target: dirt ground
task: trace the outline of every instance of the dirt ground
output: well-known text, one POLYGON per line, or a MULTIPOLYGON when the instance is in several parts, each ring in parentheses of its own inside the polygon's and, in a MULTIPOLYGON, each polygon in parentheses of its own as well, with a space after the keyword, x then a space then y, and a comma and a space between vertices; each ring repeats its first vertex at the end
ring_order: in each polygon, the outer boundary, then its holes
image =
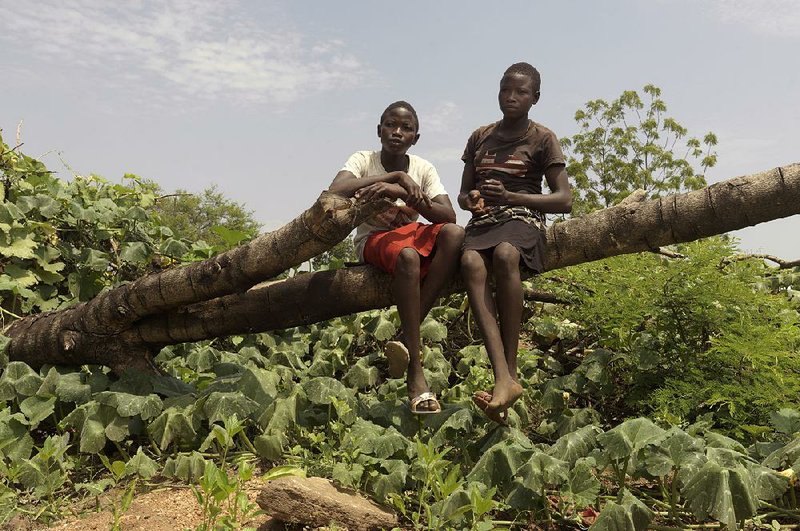
MULTIPOLYGON (((121 528, 125 531, 178 531, 188 529, 194 530, 202 521, 202 510, 190 488, 169 486, 170 487, 157 487, 147 492, 136 494, 130 507, 121 518, 121 528)), ((110 508, 97 512, 93 505, 85 507, 72 507, 78 515, 55 522, 48 527, 18 518, 13 520, 0 528, 11 531, 37 531, 45 529, 63 531, 108 531, 112 527, 113 517, 110 508)), ((289 527, 265 515, 261 515, 244 524, 260 531, 281 531, 295 528, 289 527)), ((247 491, 251 501, 255 503, 259 482, 250 482, 247 491)), ((122 496, 122 491, 112 491, 105 500, 101 500, 101 507, 107 507, 113 500, 112 496, 122 496)))

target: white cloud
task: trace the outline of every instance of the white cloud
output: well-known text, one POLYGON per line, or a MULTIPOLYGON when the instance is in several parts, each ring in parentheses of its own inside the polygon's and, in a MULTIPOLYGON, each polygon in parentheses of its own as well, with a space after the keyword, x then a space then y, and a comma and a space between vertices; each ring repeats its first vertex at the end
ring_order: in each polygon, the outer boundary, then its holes
POLYGON ((800 3, 796 0, 714 0, 711 5, 712 12, 724 22, 736 24, 754 32, 781 37, 797 38, 800 33, 800 3))
POLYGON ((236 0, 179 0, 165 3, 148 0, 125 2, 107 2, 100 0, 45 0, 34 2, 12 2, 3 0, 0 4, 0 45, 35 54, 35 61, 44 61, 72 75, 88 76, 110 86, 131 86, 131 80, 155 79, 155 98, 168 101, 186 98, 226 99, 234 101, 290 102, 310 94, 350 87, 362 82, 366 74, 366 68, 359 59, 348 52, 344 43, 338 40, 313 41, 299 32, 284 27, 267 27, 248 15, 247 5, 236 0))
POLYGON ((422 132, 445 133, 452 130, 453 126, 462 118, 462 113, 456 104, 450 101, 444 101, 436 106, 434 109, 429 112, 420 113, 420 128, 422 132))

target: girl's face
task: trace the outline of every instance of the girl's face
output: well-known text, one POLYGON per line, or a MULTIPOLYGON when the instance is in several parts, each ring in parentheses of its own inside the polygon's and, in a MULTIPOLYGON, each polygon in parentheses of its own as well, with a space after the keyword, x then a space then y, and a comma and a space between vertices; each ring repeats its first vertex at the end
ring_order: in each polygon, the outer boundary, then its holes
POLYGON ((529 110, 538 100, 539 96, 538 92, 534 92, 532 80, 524 74, 512 73, 506 75, 501 79, 498 99, 501 110, 505 118, 512 118, 527 117, 529 110))
POLYGON ((396 107, 387 112, 378 126, 378 135, 380 138, 383 151, 393 154, 400 155, 405 154, 408 149, 417 142, 419 136, 417 132, 417 126, 413 115, 409 110, 402 107, 396 107))

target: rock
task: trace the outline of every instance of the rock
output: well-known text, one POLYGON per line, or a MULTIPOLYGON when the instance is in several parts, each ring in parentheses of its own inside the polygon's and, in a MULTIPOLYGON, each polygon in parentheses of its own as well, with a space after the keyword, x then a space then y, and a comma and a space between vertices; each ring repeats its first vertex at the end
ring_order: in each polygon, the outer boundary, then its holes
POLYGON ((390 529, 399 525, 396 515, 386 510, 352 490, 335 486, 329 480, 322 478, 305 478, 289 476, 267 482, 257 497, 257 503, 267 514, 281 521, 320 527, 335 523, 346 527, 352 531, 366 531, 382 529, 390 529))

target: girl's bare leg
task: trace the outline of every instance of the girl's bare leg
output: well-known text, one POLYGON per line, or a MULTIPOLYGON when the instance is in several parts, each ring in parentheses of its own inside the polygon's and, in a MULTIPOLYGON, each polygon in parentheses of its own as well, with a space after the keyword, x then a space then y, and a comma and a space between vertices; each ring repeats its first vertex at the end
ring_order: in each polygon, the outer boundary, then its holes
POLYGON ((517 357, 523 305, 523 295, 519 265, 520 255, 517 249, 508 243, 501 243, 495 249, 493 256, 493 268, 495 272, 496 298, 502 341, 504 346, 504 352, 510 376, 514 381, 518 381, 517 370, 517 357))
MULTIPOLYGON (((483 337, 485 346, 493 369, 495 380, 495 385, 491 394, 491 400, 487 406, 489 411, 495 414, 504 410, 520 396, 522 389, 520 385, 511 378, 507 362, 500 328, 497 323, 495 309, 496 308, 489 279, 489 272, 492 268, 489 264, 490 258, 474 250, 468 250, 461 256, 462 276, 466 284, 469 299, 473 314, 483 337)), ((496 276, 502 273, 494 271, 496 276)))

